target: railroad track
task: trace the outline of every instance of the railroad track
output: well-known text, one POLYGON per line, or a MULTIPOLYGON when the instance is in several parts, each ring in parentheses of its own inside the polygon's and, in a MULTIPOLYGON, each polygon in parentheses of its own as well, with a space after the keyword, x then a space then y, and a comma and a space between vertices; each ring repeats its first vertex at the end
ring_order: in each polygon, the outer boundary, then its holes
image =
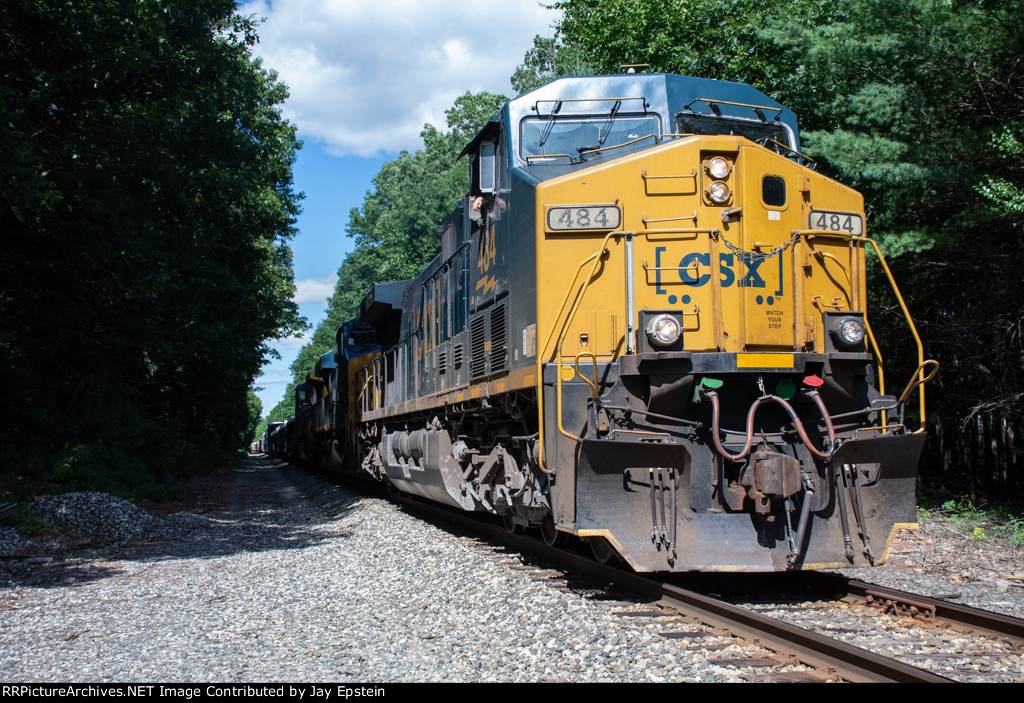
MULTIPOLYGON (((506 531, 502 526, 484 523, 444 508, 399 495, 394 498, 418 513, 427 514, 523 552, 533 554, 565 571, 577 573, 597 582, 614 585, 642 599, 656 602, 656 607, 621 612, 622 617, 657 618, 662 636, 684 640, 690 649, 722 649, 737 638, 747 643, 743 657, 727 656, 714 662, 750 669, 749 681, 953 682, 960 678, 930 671, 908 662, 908 658, 923 664, 936 659, 1007 656, 1024 660, 1024 620, 848 579, 829 573, 785 574, 779 602, 745 603, 743 598, 712 595, 725 580, 704 579, 700 591, 679 584, 680 579, 665 580, 597 563, 589 555, 550 547, 539 539, 506 531), (917 627, 934 641, 939 627, 978 639, 969 652, 954 651, 935 655, 908 654, 901 660, 870 650, 872 640, 856 629, 829 628, 832 607, 864 609, 863 626, 867 631, 878 626, 872 619, 883 615, 900 622, 901 632, 917 627), (802 664, 814 671, 793 671, 793 664, 802 664), (865 647, 844 640, 843 636, 865 641, 865 647), (799 604, 793 607, 784 604, 795 599, 799 604)), ((1024 662, 1017 680, 1024 680, 1024 662)))
POLYGON ((744 605, 770 617, 783 618, 795 626, 839 639, 863 649, 888 649, 904 663, 935 671, 954 680, 978 682, 989 681, 1024 681, 1024 621, 1017 618, 847 578, 837 574, 819 572, 799 575, 804 586, 811 593, 837 595, 809 600, 798 597, 787 603, 785 596, 777 602, 748 603, 744 605))

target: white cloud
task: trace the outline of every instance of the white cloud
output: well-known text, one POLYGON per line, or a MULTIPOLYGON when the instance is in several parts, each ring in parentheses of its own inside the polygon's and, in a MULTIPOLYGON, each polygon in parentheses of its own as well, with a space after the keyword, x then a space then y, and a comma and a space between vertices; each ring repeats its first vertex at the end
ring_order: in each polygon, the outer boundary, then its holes
POLYGON ((445 111, 460 94, 485 90, 511 95, 509 78, 538 34, 549 36, 558 12, 543 7, 537 0, 509 0, 499 3, 488 0, 373 0, 256 0, 243 5, 240 12, 268 19, 259 27, 260 43, 255 49, 267 68, 275 69, 292 93, 284 108, 284 115, 298 127, 303 138, 322 141, 336 154, 368 156, 420 147, 419 132, 427 122, 443 128, 445 111))
MULTIPOLYGON (((296 352, 309 342, 309 335, 305 333, 302 337, 292 336, 276 339, 266 341, 270 347, 278 351, 283 357, 287 356, 292 352, 296 352)), ((290 355, 294 358, 294 353, 290 355)))
POLYGON ((275 375, 265 375, 260 377, 253 385, 264 390, 269 390, 274 395, 281 395, 281 387, 285 386, 293 380, 291 375, 279 374, 275 375))
POLYGON ((295 282, 296 288, 296 292, 292 299, 296 303, 310 303, 325 304, 328 298, 333 294, 336 282, 336 276, 323 277, 325 278, 299 280, 295 282))

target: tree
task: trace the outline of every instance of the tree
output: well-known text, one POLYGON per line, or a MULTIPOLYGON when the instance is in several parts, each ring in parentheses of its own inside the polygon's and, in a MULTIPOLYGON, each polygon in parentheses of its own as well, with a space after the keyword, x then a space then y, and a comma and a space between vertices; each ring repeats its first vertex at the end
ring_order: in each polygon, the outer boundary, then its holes
POLYGON ((844 0, 828 24, 797 27, 776 21, 770 35, 796 64, 804 92, 818 97, 810 125, 804 123, 806 144, 843 181, 863 191, 871 205, 873 227, 892 252, 924 249, 960 238, 963 228, 987 224, 993 215, 974 191, 984 176, 1000 165, 991 139, 1023 118, 1024 93, 1019 90, 1024 42, 1019 30, 1024 11, 1019 4, 998 2, 944 2, 916 0, 895 4, 874 0, 844 0))
POLYGON ((5 404, 0 421, 0 464, 29 468, 35 476, 75 459, 80 476, 94 470, 98 480, 119 472, 122 493, 206 456, 213 461, 238 447, 249 418, 246 393, 268 350, 262 341, 289 332, 299 324, 287 241, 292 235, 300 197, 291 189, 291 168, 297 144, 294 128, 281 119, 278 107, 287 90, 250 55, 256 39, 254 20, 236 15, 232 0, 102 0, 78 4, 67 0, 10 0, 0 10, 0 110, 0 224, 5 252, 0 268, 0 382, 19 402, 5 404))
MULTIPOLYGON (((826 20, 832 11, 832 3, 784 0, 564 0, 554 5, 563 13, 556 30, 560 42, 555 56, 566 54, 572 61, 593 66, 601 73, 616 73, 623 64, 650 64, 654 71, 748 83, 773 96, 792 79, 794 64, 781 56, 777 45, 765 30, 775 18, 788 25, 812 25, 826 20)), ((536 64, 538 57, 532 55, 548 45, 536 45, 527 55, 524 65, 536 64)))
POLYGON ((258 429, 261 423, 262 407, 262 402, 256 394, 254 390, 249 389, 247 393, 247 403, 249 415, 247 426, 242 437, 243 444, 250 444, 258 440, 261 433, 257 434, 258 429))
POLYGON ((558 37, 545 38, 538 35, 533 40, 534 47, 526 53, 523 64, 519 65, 511 77, 511 83, 519 96, 558 77, 592 75, 596 73, 594 67, 584 58, 582 50, 576 47, 566 47, 558 37))
POLYGON ((992 144, 999 152, 1006 172, 1000 175, 990 175, 985 178, 983 183, 978 186, 978 192, 995 205, 998 216, 1020 228, 1024 222, 1024 147, 1018 134, 1008 127, 1000 134, 993 137, 992 144))

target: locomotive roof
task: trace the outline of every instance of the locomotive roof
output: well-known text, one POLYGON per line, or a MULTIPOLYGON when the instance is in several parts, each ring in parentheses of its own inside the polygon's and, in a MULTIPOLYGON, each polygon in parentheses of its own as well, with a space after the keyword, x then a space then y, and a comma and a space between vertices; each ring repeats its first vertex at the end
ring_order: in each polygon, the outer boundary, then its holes
POLYGON ((550 117, 554 111, 560 116, 611 113, 616 100, 620 101, 619 114, 657 114, 660 118, 664 133, 673 133, 676 114, 690 114, 709 117, 734 117, 740 119, 782 123, 793 136, 793 149, 800 150, 796 114, 748 84, 661 73, 644 73, 595 76, 575 76, 558 78, 506 103, 461 153, 475 153, 479 142, 490 139, 497 133, 501 120, 512 126, 512 133, 519 131, 514 127, 527 117, 550 117))
MULTIPOLYGON (((377 335, 382 348, 388 348, 398 341, 399 330, 402 308, 402 296, 407 286, 411 283, 412 279, 376 284, 372 287, 361 303, 357 317, 358 322, 372 325, 377 335)), ((341 341, 342 328, 338 332, 339 346, 341 341)))
POLYGON ((357 318, 359 322, 373 323, 377 318, 395 308, 400 308, 403 292, 412 279, 407 279, 402 281, 374 284, 361 303, 357 318))
POLYGON ((321 356, 314 368, 314 374, 319 377, 325 369, 328 370, 336 369, 337 365, 335 355, 337 351, 332 349, 321 356))

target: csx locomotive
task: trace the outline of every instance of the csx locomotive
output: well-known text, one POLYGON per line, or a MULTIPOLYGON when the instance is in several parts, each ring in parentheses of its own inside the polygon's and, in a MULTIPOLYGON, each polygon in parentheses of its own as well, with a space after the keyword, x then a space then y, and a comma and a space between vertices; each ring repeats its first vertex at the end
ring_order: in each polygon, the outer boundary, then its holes
POLYGON ((919 367, 901 396, 887 395, 879 355, 868 324, 865 252, 869 246, 862 196, 817 172, 801 151, 795 114, 748 85, 663 74, 626 73, 612 76, 562 78, 506 103, 465 148, 471 175, 470 192, 438 228, 441 252, 415 279, 373 286, 355 319, 339 329, 337 351, 324 356, 297 390, 295 418, 268 437, 272 450, 351 474, 368 474, 401 490, 464 510, 501 515, 509 528, 535 525, 550 544, 572 534, 587 540, 600 560, 618 557, 638 571, 766 571, 877 564, 885 560, 897 529, 915 525, 915 476, 925 435, 904 425, 904 411, 916 388, 924 423, 923 383, 937 370, 918 347, 919 367))

